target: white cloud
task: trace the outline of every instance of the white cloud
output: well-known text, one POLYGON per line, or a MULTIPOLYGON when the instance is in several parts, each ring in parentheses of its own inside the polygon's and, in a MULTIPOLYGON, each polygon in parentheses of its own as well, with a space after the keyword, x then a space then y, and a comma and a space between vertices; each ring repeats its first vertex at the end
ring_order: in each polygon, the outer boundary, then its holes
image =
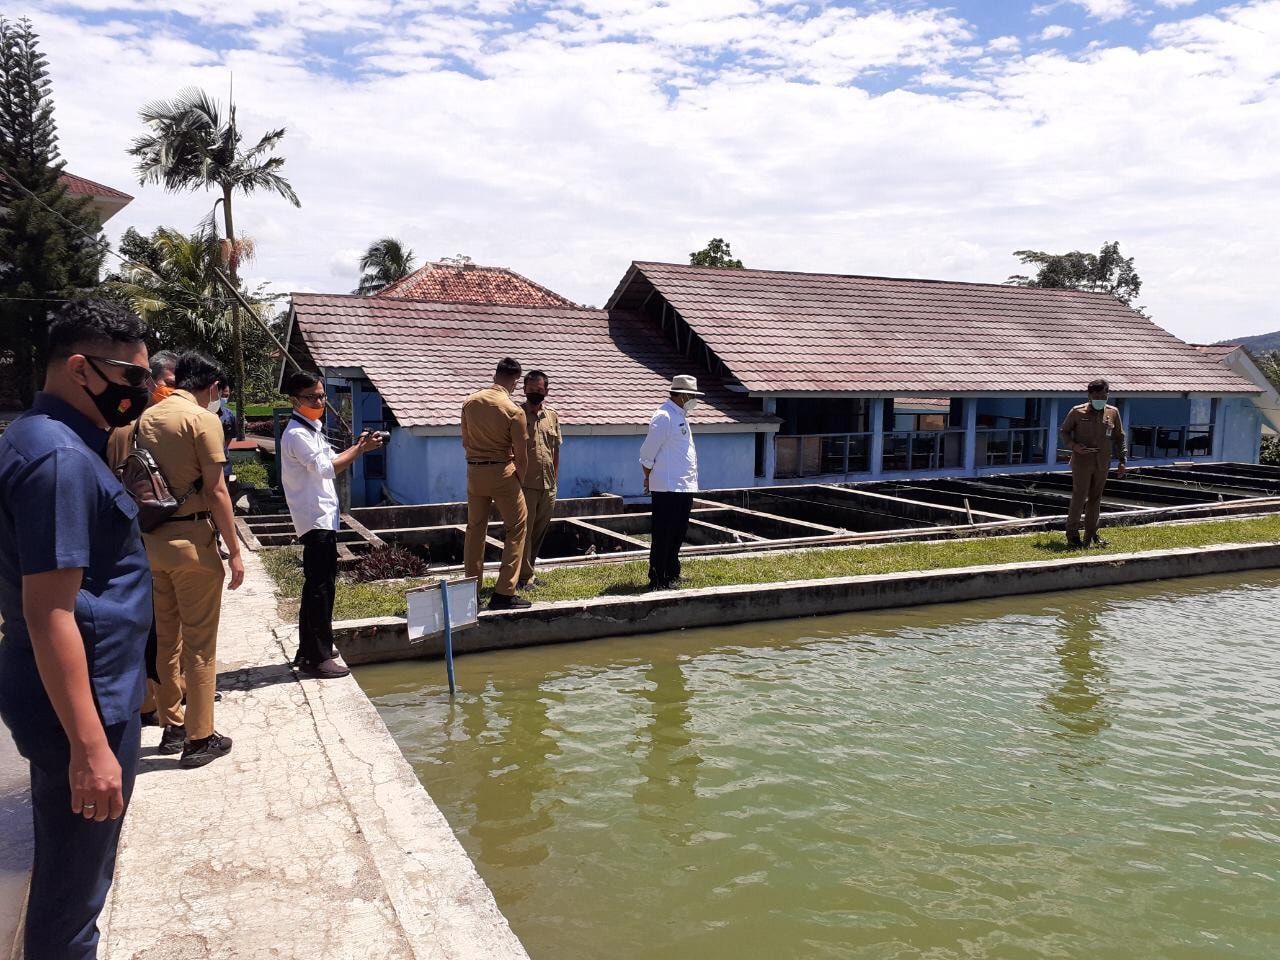
POLYGON ((1088 15, 1105 22, 1128 16, 1136 12, 1134 4, 1129 0, 1066 0, 1066 2, 1084 8, 1088 15))
MULTIPOLYGON (((138 195, 109 227, 193 226, 215 198, 137 187, 125 149, 140 129, 135 108, 192 82, 221 93, 233 69, 242 125, 249 131, 288 126, 281 152, 304 207, 261 194, 237 200, 237 225, 260 242, 252 273, 291 288, 344 292, 355 286, 357 254, 380 235, 399 236, 425 260, 462 251, 480 262, 507 265, 579 302, 602 303, 631 259, 683 260, 711 236, 725 236, 751 266, 998 281, 1015 271, 1014 248, 1091 249, 1118 239, 1146 281, 1142 298, 1160 322, 1190 339, 1213 339, 1280 327, 1268 270, 1280 257, 1280 190, 1272 171, 1280 146, 1280 93, 1272 77, 1280 27, 1280 2, 1255 3, 1158 27, 1148 48, 1099 47, 1074 55, 1001 49, 945 10, 858 14, 815 4, 810 14, 747 3, 653 5, 635 0, 577 2, 531 28, 505 27, 513 12, 501 3, 481 17, 420 5, 395 29, 344 35, 348 64, 317 66, 314 35, 283 0, 245 0, 235 15, 254 23, 241 50, 205 50, 163 17, 134 33, 30 7, 51 62, 62 148, 73 170, 138 195), (871 79, 911 66, 907 87, 871 94, 871 79), (298 29, 278 35, 279 43, 255 43, 264 30, 298 29)), ((326 24, 343 22, 364 5, 326 0, 306 15, 326 24)))
POLYGON ((1156 5, 1168 9, 1175 9, 1188 6, 1194 4, 1198 0, 1155 0, 1156 5))
POLYGON ((1017 51, 1021 46, 1021 42, 1017 36, 1006 35, 995 38, 987 42, 987 49, 993 52, 1006 52, 1017 51))
POLYGON ((1047 26, 1038 34, 1038 39, 1042 41, 1049 41, 1069 37, 1074 33, 1074 29, 1068 26, 1055 24, 1047 26))

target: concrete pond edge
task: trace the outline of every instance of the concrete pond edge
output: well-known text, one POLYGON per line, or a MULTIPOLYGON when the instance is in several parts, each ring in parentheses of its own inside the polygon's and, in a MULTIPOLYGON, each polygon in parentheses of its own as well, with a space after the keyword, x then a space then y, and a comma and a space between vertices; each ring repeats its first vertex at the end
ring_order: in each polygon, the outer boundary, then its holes
MULTIPOLYGON (((1254 543, 1171 549, 958 568, 652 592, 633 596, 541 603, 524 610, 481 613, 478 625, 454 633, 454 653, 478 652, 701 627, 806 617, 1078 589, 1280 567, 1280 543, 1254 543)), ((410 642, 404 618, 386 617, 336 622, 334 637, 346 661, 355 665, 409 659, 436 658, 443 655, 443 638, 438 636, 410 642)))
MULTIPOLYGON (((301 685, 337 785, 365 841, 387 895, 418 960, 528 960, 528 956, 458 838, 372 704, 353 677, 336 681, 300 680, 301 685)), ((284 654, 295 644, 295 628, 279 626, 274 632, 284 654)))

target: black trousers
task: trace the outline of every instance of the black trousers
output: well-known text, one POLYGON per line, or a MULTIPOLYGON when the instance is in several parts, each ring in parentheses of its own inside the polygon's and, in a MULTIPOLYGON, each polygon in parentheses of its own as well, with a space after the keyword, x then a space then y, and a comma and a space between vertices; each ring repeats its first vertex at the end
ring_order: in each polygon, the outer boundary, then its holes
POLYGON ((649 571, 650 587, 663 588, 669 585, 680 576, 681 568, 679 551, 686 534, 694 493, 654 492, 650 495, 652 499, 652 528, 649 571))
MULTIPOLYGON (((68 769, 70 758, 69 743, 60 725, 34 731, 20 724, 13 728, 14 743, 29 763, 34 833, 34 857, 25 931, 25 957, 37 960, 95 960, 99 938, 97 921, 111 887, 122 820, 94 822, 72 812, 68 769)), ((136 712, 129 722, 106 727, 107 740, 121 767, 123 794, 126 810, 133 790, 139 751, 140 717, 136 712)))
POLYGON ((332 622, 337 571, 336 531, 315 529, 302 536, 304 583, 301 596, 299 619, 299 645, 295 662, 301 661, 316 664, 336 656, 333 643, 332 622))

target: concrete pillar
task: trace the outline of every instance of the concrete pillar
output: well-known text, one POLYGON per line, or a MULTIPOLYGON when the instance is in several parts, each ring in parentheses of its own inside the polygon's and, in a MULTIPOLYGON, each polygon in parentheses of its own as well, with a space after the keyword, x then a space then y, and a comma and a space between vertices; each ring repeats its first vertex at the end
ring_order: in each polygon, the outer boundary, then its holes
POLYGON ((870 415, 872 430, 870 449, 870 472, 873 477, 877 477, 883 474, 884 435, 885 398, 875 398, 871 400, 870 415))
MULTIPOLYGON (((352 506, 365 506, 365 481, 363 457, 356 459, 349 470, 351 476, 350 497, 352 506)), ((351 379, 351 403, 353 440, 359 436, 363 430, 362 389, 363 380, 357 379, 351 379)))
POLYGON ((964 451, 964 473, 971 476, 976 474, 976 437, 978 406, 978 398, 970 397, 963 399, 963 420, 965 428, 964 451))
MULTIPOLYGON (((765 434, 765 451, 763 484, 773 484, 775 480, 777 454, 776 453, 776 432, 765 434)), ((769 416, 776 416, 776 398, 766 396, 763 400, 763 412, 769 416)))
POLYGON ((1212 441, 1212 460, 1217 461, 1223 460, 1223 452, 1225 448, 1226 432, 1226 404, 1223 398, 1212 398, 1211 407, 1212 441))
POLYGON ((1061 402, 1059 398, 1053 397, 1048 399, 1045 408, 1045 421, 1044 425, 1047 429, 1046 448, 1046 467, 1050 469, 1055 468, 1057 461, 1057 451, 1059 443, 1058 431, 1065 414, 1059 415, 1061 402))

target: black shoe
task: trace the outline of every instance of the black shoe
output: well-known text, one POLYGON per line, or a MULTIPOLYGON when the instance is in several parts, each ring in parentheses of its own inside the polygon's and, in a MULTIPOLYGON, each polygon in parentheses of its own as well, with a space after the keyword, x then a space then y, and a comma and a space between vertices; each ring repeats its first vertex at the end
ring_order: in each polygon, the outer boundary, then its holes
POLYGON ((317 664, 307 660, 295 660, 294 666, 299 673, 319 679, 335 679, 349 676, 351 671, 338 654, 317 664))
POLYGON ((525 609, 532 606, 531 602, 518 596, 494 593, 491 598, 488 605, 488 610, 504 610, 525 609))
POLYGON ((178 766, 185 769, 200 767, 231 752, 232 742, 231 738, 223 736, 215 731, 211 736, 197 741, 190 741, 182 753, 178 766))
POLYGON ((1066 539, 1066 544, 1069 549, 1082 549, 1084 545, 1077 535, 1077 537, 1068 536, 1066 539))
POLYGON ((163 731, 160 743, 157 749, 157 753, 168 755, 179 753, 183 750, 186 739, 185 726, 166 726, 163 731))
POLYGON ((1110 547, 1110 542, 1095 534, 1087 542, 1088 546, 1097 547, 1110 547))
POLYGON ((140 713, 140 722, 142 727, 160 726, 157 713, 156 711, 150 711, 140 713))

